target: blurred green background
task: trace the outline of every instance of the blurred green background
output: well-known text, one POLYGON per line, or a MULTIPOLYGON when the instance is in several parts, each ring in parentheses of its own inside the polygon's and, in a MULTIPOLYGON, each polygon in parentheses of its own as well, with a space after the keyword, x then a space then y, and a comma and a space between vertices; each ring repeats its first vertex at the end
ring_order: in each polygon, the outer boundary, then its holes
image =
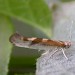
MULTIPOLYGON (((49 7, 47 3, 49 3, 48 1, 50 0, 0 0, 0 75, 7 75, 8 72, 8 75, 34 75, 35 73, 36 67, 36 63, 37 59, 41 54, 41 52, 38 52, 38 50, 29 49, 16 47, 12 45, 9 41, 9 37, 14 33, 17 32, 27 37, 35 37, 46 38, 50 38, 52 34, 52 29, 53 25, 52 18, 52 12, 49 7)), ((66 2, 69 1, 73 1, 71 0, 65 0, 66 2)), ((60 0, 63 1, 64 3, 64 0, 60 0)))

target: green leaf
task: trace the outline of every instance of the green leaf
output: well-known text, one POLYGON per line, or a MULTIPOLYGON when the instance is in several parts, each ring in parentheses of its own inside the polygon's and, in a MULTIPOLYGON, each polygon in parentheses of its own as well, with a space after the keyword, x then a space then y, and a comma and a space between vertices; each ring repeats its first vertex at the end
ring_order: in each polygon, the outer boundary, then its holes
POLYGON ((70 2, 75 1, 75 0, 61 0, 61 2, 70 2))
POLYGON ((8 17, 1 14, 0 15, 0 75, 6 75, 8 71, 8 65, 11 51, 12 47, 12 46, 9 41, 9 37, 13 32, 13 28, 8 17))
POLYGON ((7 15, 8 15, 22 21, 31 25, 42 30, 45 34, 46 32, 46 35, 50 36, 51 34, 51 30, 52 20, 52 16, 50 15, 52 15, 50 10, 49 9, 47 5, 44 1, 45 0, 0 0, 0 13, 7 15))

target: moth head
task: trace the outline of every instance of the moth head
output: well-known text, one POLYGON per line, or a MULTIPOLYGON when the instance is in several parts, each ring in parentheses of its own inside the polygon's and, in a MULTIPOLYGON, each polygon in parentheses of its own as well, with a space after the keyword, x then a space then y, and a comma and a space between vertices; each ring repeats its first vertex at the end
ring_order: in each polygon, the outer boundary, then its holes
POLYGON ((65 47, 65 48, 69 48, 71 46, 71 42, 67 42, 69 41, 65 42, 64 41, 65 47))

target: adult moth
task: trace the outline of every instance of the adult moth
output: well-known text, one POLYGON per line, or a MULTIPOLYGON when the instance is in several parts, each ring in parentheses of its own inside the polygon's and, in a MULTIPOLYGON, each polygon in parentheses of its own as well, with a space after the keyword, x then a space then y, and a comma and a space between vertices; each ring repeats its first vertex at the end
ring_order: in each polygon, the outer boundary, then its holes
POLYGON ((11 43, 15 45, 15 46, 28 48, 35 49, 46 50, 48 50, 52 47, 53 48, 57 47, 55 48, 61 48, 63 52, 63 53, 65 56, 67 58, 65 54, 64 53, 63 49, 66 49, 70 47, 71 46, 71 42, 59 41, 49 39, 39 38, 34 37, 28 38, 30 37, 25 37, 17 33, 15 33, 9 37, 11 38, 9 39, 11 43))

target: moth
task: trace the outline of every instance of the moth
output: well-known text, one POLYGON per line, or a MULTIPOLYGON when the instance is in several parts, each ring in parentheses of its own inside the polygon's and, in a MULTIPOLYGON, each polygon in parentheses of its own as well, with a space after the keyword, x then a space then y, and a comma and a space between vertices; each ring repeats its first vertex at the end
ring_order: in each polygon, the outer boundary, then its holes
POLYGON ((68 42, 62 41, 58 41, 49 39, 39 38, 34 37, 30 38, 29 37, 25 37, 17 33, 13 33, 15 34, 11 35, 9 39, 11 43, 15 45, 15 46, 28 48, 33 49, 46 50, 50 50, 52 46, 52 48, 57 48, 55 52, 53 54, 52 52, 52 56, 56 51, 57 53, 57 51, 59 47, 62 51, 65 57, 67 58, 64 52, 64 49, 66 49, 70 47, 71 46, 71 42, 66 41, 68 42))

